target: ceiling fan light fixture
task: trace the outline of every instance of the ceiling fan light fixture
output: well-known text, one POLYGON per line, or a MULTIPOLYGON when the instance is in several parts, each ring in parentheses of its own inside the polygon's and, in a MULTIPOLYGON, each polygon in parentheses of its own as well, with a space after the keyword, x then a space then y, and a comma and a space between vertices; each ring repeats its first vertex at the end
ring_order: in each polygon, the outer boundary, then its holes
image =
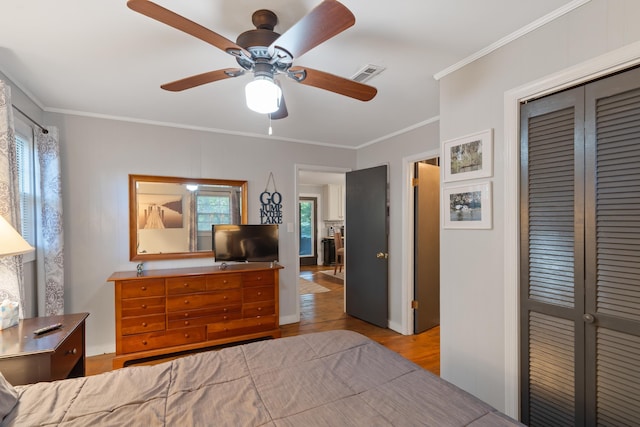
POLYGON ((245 88, 246 101, 248 108, 261 114, 268 114, 277 111, 279 107, 282 94, 282 90, 273 80, 273 79, 266 76, 256 76, 256 78, 247 84, 245 88))

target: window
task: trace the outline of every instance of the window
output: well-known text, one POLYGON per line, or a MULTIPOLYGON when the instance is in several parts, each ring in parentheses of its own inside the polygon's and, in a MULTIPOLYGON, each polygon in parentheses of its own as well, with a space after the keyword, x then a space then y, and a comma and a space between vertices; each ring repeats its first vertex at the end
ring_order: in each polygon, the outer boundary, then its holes
POLYGON ((197 228, 198 232, 211 232, 213 224, 232 224, 231 204, 230 195, 228 194, 213 195, 209 194, 207 195, 198 195, 196 200, 197 208, 197 228))
MULTIPOLYGON (((34 247, 36 243, 35 210, 35 176, 34 149, 33 134, 30 127, 20 122, 16 121, 16 158, 18 165, 18 182, 20 197, 21 233, 24 239, 34 247)), ((23 259, 25 263, 35 259, 35 251, 25 255, 23 259)))

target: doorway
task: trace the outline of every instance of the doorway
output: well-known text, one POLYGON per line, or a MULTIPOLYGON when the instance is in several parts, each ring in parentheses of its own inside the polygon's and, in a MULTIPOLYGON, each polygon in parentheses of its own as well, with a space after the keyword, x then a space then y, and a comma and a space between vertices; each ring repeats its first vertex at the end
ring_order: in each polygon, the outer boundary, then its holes
MULTIPOLYGON (((309 227, 302 222, 305 215, 298 215, 298 223, 295 229, 298 234, 297 238, 299 245, 299 258, 297 275, 300 279, 313 280, 314 275, 331 280, 340 286, 341 292, 333 292, 339 294, 340 311, 344 313, 344 280, 333 277, 334 267, 334 257, 332 251, 334 238, 331 231, 344 226, 344 218, 340 218, 340 209, 335 209, 343 203, 336 203, 336 194, 343 195, 342 191, 331 191, 344 186, 346 169, 314 166, 303 166, 297 165, 296 170, 297 183, 296 181, 297 202, 301 207, 308 199, 315 199, 315 211, 314 220, 310 220, 314 227, 314 231, 309 231, 309 227), (312 250, 316 250, 316 266, 307 264, 307 256, 303 255, 306 243, 304 235, 310 233, 314 236, 315 242, 311 243, 312 250)), ((307 301, 326 294, 316 294, 299 298, 298 309, 299 318, 303 319, 314 313, 304 313, 314 309, 307 301)), ((297 294, 301 295, 299 287, 297 294)))
POLYGON ((412 181, 414 196, 414 219, 413 223, 414 231, 414 251, 413 255, 414 263, 414 298, 412 302, 414 335, 423 332, 439 325, 440 319, 440 239, 440 177, 439 156, 419 161, 414 164, 414 177, 412 181))
POLYGON ((317 258, 318 258, 317 245, 317 197, 299 197, 299 208, 298 212, 299 216, 299 260, 301 266, 312 265, 318 265, 317 258))

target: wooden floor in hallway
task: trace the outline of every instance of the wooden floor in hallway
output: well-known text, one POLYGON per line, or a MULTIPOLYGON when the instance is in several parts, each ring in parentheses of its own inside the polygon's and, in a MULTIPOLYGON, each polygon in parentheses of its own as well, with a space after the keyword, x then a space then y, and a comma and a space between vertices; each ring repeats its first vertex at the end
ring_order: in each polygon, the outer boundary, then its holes
MULTIPOLYGON (((440 370, 440 345, 439 326, 418 335, 405 336, 391 330, 378 327, 348 315, 344 311, 343 285, 341 280, 329 276, 320 272, 331 268, 324 266, 307 266, 301 268, 300 276, 330 290, 326 292, 300 295, 301 315, 300 323, 281 325, 282 336, 286 337, 321 331, 344 329, 358 332, 376 341, 439 376, 440 370)), ((115 353, 86 357, 86 374, 91 375, 111 371, 115 353)), ((143 361, 134 364, 154 364, 185 355, 181 354, 143 361)))
POLYGON ((282 336, 293 336, 311 332, 341 329, 356 331, 378 342, 388 348, 397 352, 413 362, 438 375, 440 371, 440 328, 436 327, 419 334, 406 336, 388 329, 381 328, 348 315, 344 311, 344 292, 342 281, 320 272, 333 269, 326 266, 301 266, 300 277, 328 288, 328 292, 300 295, 301 313, 300 323, 281 325, 282 336))

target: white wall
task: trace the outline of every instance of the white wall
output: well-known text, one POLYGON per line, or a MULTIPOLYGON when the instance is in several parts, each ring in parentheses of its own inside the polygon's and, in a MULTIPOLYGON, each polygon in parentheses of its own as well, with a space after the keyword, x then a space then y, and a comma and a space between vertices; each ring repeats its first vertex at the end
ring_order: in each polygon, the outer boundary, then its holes
MULTIPOLYGON (((406 234, 406 210, 412 208, 406 201, 405 195, 411 190, 405 166, 408 163, 406 159, 421 153, 435 152, 439 151, 439 138, 438 121, 423 126, 380 143, 374 144, 358 150, 357 169, 362 169, 387 164, 389 176, 389 236, 388 240, 389 286, 389 328, 401 333, 407 333, 406 319, 410 301, 405 291, 412 285, 413 279, 407 275, 407 264, 413 261, 413 253, 407 250, 406 239, 413 237, 406 234)), ((422 160, 417 158, 412 161, 422 160)))
POLYGON ((513 389, 507 393, 507 385, 517 380, 517 371, 505 376, 505 353, 517 352, 517 348, 505 348, 505 328, 511 328, 512 318, 505 318, 505 291, 517 292, 517 283, 504 281, 505 259, 513 259, 513 254, 505 253, 505 239, 518 231, 505 228, 505 206, 510 207, 518 201, 505 199, 506 169, 516 167, 505 163, 504 106, 505 92, 580 64, 640 39, 640 27, 636 24, 640 11, 640 3, 636 0, 593 0, 580 8, 443 78, 440 83, 441 88, 440 133, 443 141, 489 128, 494 128, 493 230, 442 230, 441 241, 441 376, 498 408, 517 417, 517 409, 507 403, 516 400, 513 389))
MULTIPOLYGON (((250 223, 259 223, 259 195, 264 189, 271 171, 283 198, 284 219, 281 228, 280 261, 285 267, 280 276, 280 315, 283 322, 297 321, 296 265, 298 261, 294 229, 297 207, 294 187, 296 163, 354 168, 356 151, 276 141, 268 138, 260 139, 85 117, 49 113, 46 117, 47 123, 59 126, 63 174, 62 180, 65 238, 65 312, 90 312, 87 322, 87 355, 115 352, 114 293, 113 284, 105 280, 115 271, 134 270, 136 263, 129 262, 128 209, 128 174, 135 174, 234 179, 248 181, 248 213, 250 223)), ((213 264, 213 259, 147 262, 144 268, 163 268, 213 264)))

